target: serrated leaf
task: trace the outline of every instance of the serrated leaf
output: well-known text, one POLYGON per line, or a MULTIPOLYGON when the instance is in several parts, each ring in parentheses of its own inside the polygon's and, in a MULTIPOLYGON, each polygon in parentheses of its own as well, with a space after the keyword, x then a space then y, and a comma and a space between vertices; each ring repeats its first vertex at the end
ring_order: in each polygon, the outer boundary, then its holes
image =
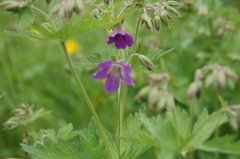
POLYGON ((59 138, 63 140, 69 140, 75 137, 79 134, 79 131, 74 131, 73 128, 72 124, 68 124, 68 125, 58 130, 57 134, 57 138, 59 138))
POLYGON ((240 140, 236 141, 236 136, 227 135, 223 137, 220 137, 214 138, 209 141, 208 141, 204 144, 198 147, 199 150, 201 150, 209 152, 225 153, 228 154, 240 155, 240 140))
POLYGON ((216 112, 207 117, 207 115, 206 111, 202 111, 204 112, 200 115, 198 122, 194 125, 193 133, 191 138, 187 145, 187 148, 194 149, 194 148, 196 149, 204 143, 212 134, 219 126, 228 121, 226 114, 223 112, 222 111, 216 112))
POLYGON ((44 142, 44 145, 39 145, 41 144, 35 145, 31 145, 31 146, 23 144, 21 144, 23 150, 27 152, 32 155, 33 159, 61 159, 59 158, 66 159, 83 159, 83 156, 82 158, 81 153, 79 143, 79 139, 75 139, 74 141, 65 141, 61 140, 57 142, 53 142, 49 141, 44 142))
MULTIPOLYGON (((91 120, 91 121, 89 124, 88 128, 81 130, 80 135, 80 144, 83 149, 84 155, 85 153, 86 158, 91 159, 104 159, 108 158, 108 155, 104 144, 102 140, 99 136, 99 132, 97 128, 96 127, 94 120, 91 120)), ((114 158, 117 158, 117 149, 112 137, 110 133, 106 131, 108 136, 107 136, 112 149, 110 150, 113 152, 114 158)))

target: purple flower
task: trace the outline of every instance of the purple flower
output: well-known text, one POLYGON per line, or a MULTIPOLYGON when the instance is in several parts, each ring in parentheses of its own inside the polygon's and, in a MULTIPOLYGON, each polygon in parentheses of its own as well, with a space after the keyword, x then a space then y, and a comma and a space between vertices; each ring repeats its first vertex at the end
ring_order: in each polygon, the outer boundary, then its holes
POLYGON ((115 43, 116 48, 119 49, 125 49, 128 45, 129 47, 133 45, 134 41, 133 37, 131 36, 133 35, 131 35, 123 29, 119 29, 121 30, 114 30, 114 31, 110 33, 109 38, 107 42, 107 44, 110 44, 115 43))
POLYGON ((98 66, 99 70, 93 74, 93 78, 97 79, 98 80, 106 79, 105 84, 105 88, 107 92, 112 93, 116 92, 118 89, 120 85, 121 80, 125 82, 127 85, 131 86, 135 86, 135 83, 132 78, 130 74, 132 72, 132 68, 129 65, 122 61, 115 62, 110 60, 106 60, 98 64, 98 66))

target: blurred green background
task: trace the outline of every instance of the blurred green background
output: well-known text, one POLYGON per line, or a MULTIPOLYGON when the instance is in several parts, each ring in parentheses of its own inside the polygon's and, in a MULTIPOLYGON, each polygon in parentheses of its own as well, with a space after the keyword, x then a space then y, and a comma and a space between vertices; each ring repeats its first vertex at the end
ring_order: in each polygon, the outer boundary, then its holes
MULTIPOLYGON (((80 95, 75 81, 72 77, 65 60, 63 51, 58 43, 51 41, 41 41, 33 39, 22 39, 8 35, 3 31, 24 27, 28 27, 24 19, 15 14, 1 11, 0 14, 0 91, 6 93, 0 100, 0 123, 2 123, 12 116, 12 110, 21 103, 26 103, 32 105, 37 109, 43 107, 47 110, 51 110, 51 114, 34 122, 33 130, 37 130, 49 128, 58 128, 67 123, 73 123, 74 127, 78 129, 85 127, 88 123, 90 119, 90 114, 80 95)), ((182 1, 185 5, 180 11, 182 17, 171 22, 171 26, 169 29, 162 25, 160 33, 148 30, 144 27, 140 27, 138 52, 144 54, 150 54, 157 49, 167 50, 173 48, 175 49, 156 63, 155 73, 168 72, 171 77, 169 86, 180 106, 188 105, 186 95, 188 86, 192 83, 195 70, 209 64, 221 64, 230 68, 240 75, 240 6, 240 0, 186 0, 182 1)), ((101 53, 110 56, 114 53, 114 47, 106 45, 108 31, 105 27, 104 29, 94 31, 81 34, 77 40, 80 46, 80 51, 71 56, 80 75, 83 79, 86 88, 94 102, 97 111, 102 121, 107 128, 114 132, 116 125, 116 104, 117 95, 105 93, 102 82, 93 80, 91 74, 98 68, 88 69, 84 69, 81 64, 81 58, 95 53, 101 53)), ((0 138, 0 158, 11 157, 22 157, 23 153, 19 145, 22 141, 23 133, 23 128, 2 131, 3 127, 1 125, 0 138)), ((147 70, 136 68, 135 79, 136 77, 137 87, 129 89, 127 111, 128 113, 136 111, 143 103, 133 100, 138 91, 147 84, 147 76, 149 72, 147 70)), ((214 90, 205 88, 202 92, 198 106, 199 110, 206 106, 211 112, 216 105, 220 105, 219 101, 214 90)), ((239 82, 234 87, 219 91, 219 94, 230 104, 240 104, 240 87, 239 82)), ((129 32, 133 34, 136 26, 137 18, 126 18, 124 26, 129 32)), ((39 6, 47 7, 39 2, 39 6)), ((144 155, 150 155, 151 150, 144 155)), ((229 132, 234 131, 229 128, 229 132)))

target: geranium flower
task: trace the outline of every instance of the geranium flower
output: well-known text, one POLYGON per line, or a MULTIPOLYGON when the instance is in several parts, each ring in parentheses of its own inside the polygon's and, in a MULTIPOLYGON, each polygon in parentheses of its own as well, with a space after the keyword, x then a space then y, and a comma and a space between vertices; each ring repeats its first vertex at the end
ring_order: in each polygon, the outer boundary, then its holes
POLYGON ((126 83, 127 85, 131 86, 135 86, 135 83, 132 78, 130 74, 132 72, 132 68, 129 65, 122 61, 115 62, 110 60, 106 60, 98 64, 98 66, 99 70, 93 74, 93 78, 97 79, 98 80, 106 79, 105 84, 105 90, 110 93, 113 93, 117 91, 120 85, 121 80, 122 81, 126 83))
POLYGON ((119 49, 125 49, 128 45, 129 47, 133 45, 134 41, 134 40, 131 34, 130 34, 123 29, 119 29, 118 31, 117 29, 113 31, 109 34, 109 40, 108 38, 107 44, 110 44, 115 43, 116 48, 119 49))

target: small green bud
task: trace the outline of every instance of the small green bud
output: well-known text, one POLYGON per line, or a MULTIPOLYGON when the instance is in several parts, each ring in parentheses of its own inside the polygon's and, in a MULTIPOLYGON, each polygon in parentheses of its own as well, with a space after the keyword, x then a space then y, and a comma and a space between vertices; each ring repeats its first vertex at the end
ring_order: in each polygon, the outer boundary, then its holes
POLYGON ((71 18, 71 17, 73 13, 74 12, 78 14, 79 14, 84 11, 84 6, 82 0, 62 0, 62 1, 58 3, 52 8, 51 13, 51 14, 55 14, 59 15, 59 17, 63 19, 67 19, 71 18))
POLYGON ((151 30, 153 26, 152 27, 152 22, 151 18, 146 14, 148 13, 143 13, 141 17, 141 24, 145 24, 148 29, 151 30))
POLYGON ((161 19, 160 21, 160 16, 156 15, 154 18, 154 25, 156 30, 159 31, 160 31, 160 23, 161 19))
POLYGON ((159 91, 157 87, 152 87, 152 88, 149 92, 148 99, 148 103, 150 108, 153 108, 155 104, 156 104, 159 99, 159 91))
POLYGON ((175 6, 181 6, 182 4, 176 1, 169 0, 171 1, 167 1, 167 4, 174 7, 175 6))
POLYGON ((154 65, 151 60, 147 58, 147 57, 143 55, 140 55, 138 56, 140 61, 143 65, 144 66, 148 69, 148 70, 153 71, 154 67, 154 65))
POLYGON ((152 87, 147 86, 143 88, 139 91, 139 92, 135 98, 135 100, 137 100, 147 95, 149 92, 151 88, 152 87))
POLYGON ((20 0, 22 1, 16 0, 4 0, 0 2, 0 9, 13 12, 16 13, 14 12, 19 12, 20 10, 25 8, 30 5, 32 1, 30 0, 20 0))
POLYGON ((168 28, 170 26, 169 21, 169 19, 168 14, 166 10, 162 10, 160 14, 160 18, 163 24, 167 26, 168 28))
POLYGON ((189 86, 187 93, 187 96, 190 101, 193 97, 198 97, 200 95, 200 91, 202 86, 202 82, 198 80, 194 82, 189 86))

